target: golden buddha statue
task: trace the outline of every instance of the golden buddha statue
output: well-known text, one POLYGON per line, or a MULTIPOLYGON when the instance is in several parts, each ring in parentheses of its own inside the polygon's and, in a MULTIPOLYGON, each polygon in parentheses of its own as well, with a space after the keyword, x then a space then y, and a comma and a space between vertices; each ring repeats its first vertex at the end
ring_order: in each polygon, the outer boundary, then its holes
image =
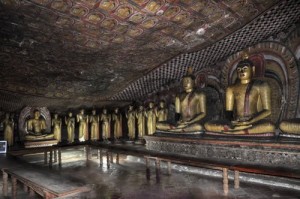
POLYGON ((51 127, 52 125, 53 129, 54 139, 55 139, 59 142, 61 142, 61 128, 62 122, 60 118, 58 118, 58 114, 54 114, 54 118, 52 118, 51 127))
POLYGON ((120 139, 122 136, 122 116, 120 112, 119 113, 119 108, 115 108, 114 111, 114 113, 112 115, 112 119, 114 126, 114 138, 116 139, 120 139))
POLYGON ((75 118, 73 116, 72 112, 69 112, 68 115, 68 117, 65 117, 65 123, 67 127, 68 138, 68 142, 71 143, 75 142, 74 141, 75 124, 75 118))
POLYGON ((284 133, 291 134, 296 134, 300 135, 300 118, 295 118, 293 119, 283 120, 279 125, 280 130, 284 133))
POLYGON ((79 141, 82 142, 88 140, 88 116, 83 112, 85 112, 84 109, 81 109, 79 114, 77 114, 77 122, 79 122, 79 141))
POLYGON ((126 114, 128 129, 128 135, 130 140, 133 140, 135 137, 135 131, 136 115, 135 117, 136 113, 135 110, 134 110, 132 105, 130 105, 126 114))
POLYGON ((160 101, 159 106, 159 107, 156 112, 157 120, 157 122, 166 122, 167 120, 168 114, 168 110, 165 106, 165 102, 164 101, 160 101))
POLYGON ((203 126, 201 125, 201 121, 206 115, 206 95, 202 92, 196 91, 194 87, 195 87, 195 78, 192 74, 191 68, 188 69, 188 75, 183 77, 182 84, 184 91, 178 95, 175 99, 175 110, 178 115, 180 115, 180 120, 175 124, 170 124, 166 122, 158 122, 156 126, 158 130, 174 132, 180 133, 189 132, 198 132, 203 130, 203 126))
POLYGON ((100 117, 100 121, 102 122, 102 130, 103 134, 103 138, 106 142, 111 136, 111 131, 110 133, 111 129, 110 131, 111 127, 110 125, 111 121, 111 117, 110 114, 107 113, 107 109, 104 108, 100 117))
POLYGON ((156 128, 156 111, 154 107, 154 103, 150 101, 148 109, 145 111, 145 115, 147 118, 147 129, 148 135, 153 135, 154 132, 155 134, 156 128))
POLYGON ((39 110, 34 110, 34 118, 29 119, 26 123, 27 130, 28 134, 25 136, 25 140, 29 140, 27 141, 34 140, 38 140, 51 139, 55 138, 53 134, 46 133, 46 129, 47 127, 45 119, 43 117, 42 118, 39 110))
POLYGON ((4 134, 4 140, 8 141, 7 142, 8 147, 9 147, 13 146, 14 142, 14 122, 12 116, 8 113, 6 113, 5 116, 4 120, 1 122, 3 126, 4 134))
POLYGON ((96 110, 92 110, 92 114, 89 118, 89 122, 91 123, 91 140, 95 141, 99 140, 99 123, 100 119, 98 115, 96 115, 96 110))
POLYGON ((138 126, 138 138, 142 138, 145 134, 145 114, 144 107, 141 105, 140 104, 138 111, 136 113, 137 122, 138 126))
POLYGON ((218 132, 228 134, 253 134, 274 133, 275 127, 271 122, 264 119, 271 114, 271 91, 270 87, 267 82, 260 80, 253 80, 253 74, 255 74, 255 68, 252 62, 248 59, 248 55, 244 55, 243 60, 239 62, 236 69, 237 73, 238 81, 232 85, 227 88, 226 93, 226 110, 234 113, 235 118, 232 122, 226 121, 213 121, 205 123, 205 127, 207 131, 218 132))

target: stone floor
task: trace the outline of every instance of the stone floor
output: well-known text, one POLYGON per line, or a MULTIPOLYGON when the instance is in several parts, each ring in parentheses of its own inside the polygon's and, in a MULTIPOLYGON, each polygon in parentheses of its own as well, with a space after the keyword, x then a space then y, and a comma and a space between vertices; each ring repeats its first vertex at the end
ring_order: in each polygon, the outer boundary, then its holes
MULTIPOLYGON (((63 152, 63 164, 60 170, 56 164, 50 171, 43 163, 43 154, 29 155, 25 156, 21 159, 39 167, 43 167, 46 172, 56 172, 65 177, 75 181, 80 181, 93 189, 90 193, 86 193, 78 196, 70 197, 71 198, 123 199, 162 199, 166 198, 175 199, 187 199, 191 198, 208 199, 220 198, 233 199, 254 199, 285 198, 293 199, 300 198, 300 190, 295 190, 281 189, 277 187, 260 185, 242 182, 239 189, 234 189, 232 179, 230 182, 229 188, 230 188, 228 196, 223 195, 222 178, 209 177, 187 171, 190 169, 173 169, 171 176, 167 175, 167 170, 163 168, 161 171, 161 175, 158 182, 155 176, 155 168, 153 163, 151 167, 151 176, 150 180, 146 180, 145 169, 145 165, 142 159, 136 157, 123 155, 120 158, 120 164, 111 164, 110 168, 107 167, 105 158, 101 167, 94 151, 94 156, 87 163, 83 150, 78 149, 74 150, 69 149, 63 152)), ((14 160, 0 156, 0 168, 4 165, 8 166, 17 162, 19 160, 14 160)), ((18 187, 18 198, 27 198, 28 194, 23 192, 22 187, 18 187)), ((2 186, 2 176, 0 176, 0 189, 2 186)), ((4 198, 1 193, 0 198, 4 198)))

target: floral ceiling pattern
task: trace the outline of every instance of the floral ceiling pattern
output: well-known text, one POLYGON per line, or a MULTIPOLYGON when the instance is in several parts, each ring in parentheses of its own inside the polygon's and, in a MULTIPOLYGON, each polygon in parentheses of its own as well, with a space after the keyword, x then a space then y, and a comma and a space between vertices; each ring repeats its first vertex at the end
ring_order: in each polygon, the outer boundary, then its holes
MULTIPOLYGON (((41 99, 70 100, 74 103, 90 102, 90 105, 97 106, 114 100, 129 101, 135 97, 147 94, 134 85, 140 84, 144 77, 165 67, 166 63, 171 62, 181 56, 200 52, 221 42, 271 10, 276 10, 280 13, 280 5, 288 4, 295 9, 293 17, 288 23, 292 23, 299 18, 299 2, 294 1, 254 0, 156 0, 0 0, 0 63, 1 67, 0 76, 0 90, 19 95, 38 97, 41 99)), ((224 55, 234 53, 232 49, 225 52, 219 50, 215 52, 218 56, 211 61, 216 61, 224 55)), ((276 27, 272 27, 274 31, 279 31, 285 27, 278 23, 276 27)), ((173 64, 172 72, 178 68, 187 66, 173 64)), ((155 81, 158 82, 163 72, 156 72, 157 76, 155 81)), ((150 92, 156 89, 156 84, 145 91, 150 92)), ((262 35, 257 39, 261 40, 270 35, 262 35)), ((241 47, 245 47, 251 43, 244 43, 241 47)), ((181 77, 173 75, 173 80, 181 77)), ((161 81, 160 85, 168 82, 161 81)), ((148 80, 143 83, 148 85, 148 80)), ((204 60, 194 60, 200 62, 204 60)))

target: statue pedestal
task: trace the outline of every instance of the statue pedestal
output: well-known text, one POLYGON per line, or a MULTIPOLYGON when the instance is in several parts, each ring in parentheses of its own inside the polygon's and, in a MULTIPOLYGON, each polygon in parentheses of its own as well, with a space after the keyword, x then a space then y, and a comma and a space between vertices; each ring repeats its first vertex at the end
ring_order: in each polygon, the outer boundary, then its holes
POLYGON ((51 140, 46 140, 30 141, 25 141, 24 144, 25 148, 29 148, 42 147, 47 147, 55 145, 59 144, 58 143, 58 141, 53 139, 51 140))
POLYGON ((171 135, 144 136, 146 143, 146 149, 160 152, 176 154, 193 157, 193 158, 212 159, 223 161, 227 161, 238 164, 258 165, 285 168, 298 168, 300 164, 300 141, 296 139, 281 138, 277 140, 273 137, 267 138, 261 138, 257 137, 253 138, 230 138, 224 137, 220 138, 215 136, 186 136, 183 134, 171 135))

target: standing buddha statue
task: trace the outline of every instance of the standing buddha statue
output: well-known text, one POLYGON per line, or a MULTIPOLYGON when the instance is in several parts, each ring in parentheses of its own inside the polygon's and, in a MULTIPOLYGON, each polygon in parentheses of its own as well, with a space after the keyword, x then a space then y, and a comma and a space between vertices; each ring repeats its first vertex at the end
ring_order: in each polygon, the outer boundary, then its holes
POLYGON ((101 120, 102 124, 103 140, 105 141, 109 141, 108 140, 111 136, 111 118, 110 114, 107 113, 107 109, 105 108, 104 108, 100 117, 100 122, 101 120))
POLYGON ((133 140, 135 137, 135 131, 136 127, 135 129, 136 121, 136 115, 135 117, 136 113, 135 110, 134 110, 132 105, 130 105, 126 114, 128 129, 128 135, 130 140, 133 140))
POLYGON ((75 142, 74 141, 75 125, 75 118, 73 116, 72 112, 69 112, 68 115, 68 117, 65 117, 65 123, 67 127, 68 138, 68 142, 71 143, 75 142))
POLYGON ((55 139, 59 142, 61 142, 61 128, 62 122, 60 118, 58 118, 58 114, 55 113, 54 116, 54 118, 52 118, 51 127, 52 125, 53 129, 54 139, 55 139))
POLYGON ((151 102, 150 101, 148 109, 145 111, 145 115, 147 118, 147 129, 148 135, 153 135, 154 132, 155 134, 156 128, 156 110, 154 106, 154 104, 155 103, 151 102))
POLYGON ((77 121, 79 124, 79 141, 82 142, 88 140, 88 116, 83 112, 85 112, 84 109, 81 109, 79 114, 77 114, 77 121))
POLYGON ((100 120, 98 115, 96 115, 96 110, 92 110, 92 114, 89 118, 89 122, 91 123, 91 140, 95 141, 99 140, 99 120, 100 120))
POLYGON ((116 139, 120 139, 122 136, 122 116, 120 112, 119 113, 119 108, 115 108, 114 111, 114 113, 112 115, 112 121, 114 125, 114 138, 116 139))

